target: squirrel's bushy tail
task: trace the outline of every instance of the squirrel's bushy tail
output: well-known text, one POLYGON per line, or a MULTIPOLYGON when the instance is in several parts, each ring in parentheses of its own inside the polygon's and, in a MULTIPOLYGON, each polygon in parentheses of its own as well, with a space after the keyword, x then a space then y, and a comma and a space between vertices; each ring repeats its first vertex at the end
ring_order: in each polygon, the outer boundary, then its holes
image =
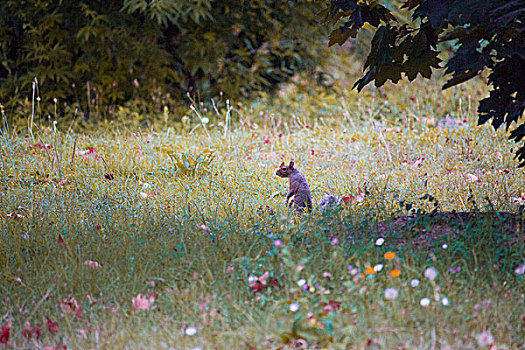
POLYGON ((330 193, 325 193, 320 202, 319 201, 318 209, 322 212, 328 210, 341 204, 342 199, 338 196, 330 193))

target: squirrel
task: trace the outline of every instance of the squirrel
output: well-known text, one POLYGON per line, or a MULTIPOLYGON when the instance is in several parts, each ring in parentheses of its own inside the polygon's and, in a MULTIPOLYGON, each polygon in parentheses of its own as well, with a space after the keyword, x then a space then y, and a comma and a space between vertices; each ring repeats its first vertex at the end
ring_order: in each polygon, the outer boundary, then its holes
POLYGON ((288 205, 287 207, 294 206, 293 212, 301 212, 306 209, 308 212, 312 211, 312 203, 310 190, 304 175, 295 168, 294 167, 294 161, 291 161, 288 166, 285 166, 284 161, 280 166, 280 168, 276 171, 276 175, 283 178, 289 178, 289 191, 286 198, 286 202, 293 196, 293 200, 288 205))

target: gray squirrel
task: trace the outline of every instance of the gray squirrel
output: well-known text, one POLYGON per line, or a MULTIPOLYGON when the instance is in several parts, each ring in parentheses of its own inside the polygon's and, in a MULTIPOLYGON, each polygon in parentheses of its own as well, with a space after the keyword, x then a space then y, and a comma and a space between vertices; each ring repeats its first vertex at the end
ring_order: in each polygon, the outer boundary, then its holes
MULTIPOLYGON (((293 200, 289 202, 288 207, 294 206, 293 212, 304 212, 306 208, 308 212, 312 211, 313 206, 312 205, 311 193, 305 177, 301 172, 294 167, 294 161, 291 161, 288 166, 285 166, 284 161, 276 172, 277 176, 284 178, 289 178, 289 191, 286 198, 286 202, 293 196, 293 200)), ((341 204, 341 197, 329 193, 325 193, 318 206, 318 209, 322 212, 337 206, 341 204)))
POLYGON ((286 202, 293 196, 293 200, 288 205, 289 208, 293 203, 293 212, 302 212, 306 209, 309 213, 312 209, 311 193, 304 175, 294 167, 294 161, 291 161, 288 166, 285 166, 284 161, 280 166, 276 173, 277 176, 284 178, 289 178, 289 191, 286 197, 286 202))

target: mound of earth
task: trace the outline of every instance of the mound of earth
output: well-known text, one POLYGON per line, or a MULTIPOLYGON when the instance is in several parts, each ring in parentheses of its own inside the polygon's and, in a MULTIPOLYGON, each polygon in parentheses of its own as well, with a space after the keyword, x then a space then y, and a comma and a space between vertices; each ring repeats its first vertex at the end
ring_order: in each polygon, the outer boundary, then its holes
POLYGON ((421 248, 432 249, 437 241, 455 240, 459 236, 463 236, 471 234, 488 233, 501 243, 512 245, 525 237, 524 215, 505 212, 435 212, 423 214, 413 214, 383 221, 378 224, 377 231, 382 237, 386 237, 397 246, 403 246, 409 244, 421 248))

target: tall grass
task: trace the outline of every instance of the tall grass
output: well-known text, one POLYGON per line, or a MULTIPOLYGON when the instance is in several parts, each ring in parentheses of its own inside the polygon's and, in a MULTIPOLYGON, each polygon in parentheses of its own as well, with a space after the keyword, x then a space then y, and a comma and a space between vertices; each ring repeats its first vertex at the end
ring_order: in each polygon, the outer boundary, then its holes
POLYGON ((83 348, 266 349, 272 348, 435 349, 519 348, 523 343, 525 309, 522 266, 524 262, 523 217, 498 213, 519 214, 523 204, 523 170, 517 169, 506 133, 475 125, 476 97, 484 93, 475 83, 453 91, 439 92, 437 83, 419 84, 369 91, 362 96, 310 95, 291 90, 272 102, 264 97, 247 105, 215 100, 211 105, 195 103, 185 116, 166 116, 163 126, 141 129, 118 123, 91 135, 34 127, 36 142, 3 131, 0 172, 2 181, 0 244, 1 294, 0 325, 11 329, 5 348, 33 348, 54 347, 83 348), (287 183, 273 175, 279 164, 292 158, 308 180, 316 204, 326 191, 346 198, 344 203, 323 214, 318 211, 295 218, 288 215, 284 201, 287 183), (471 220, 432 221, 431 217, 409 218, 401 230, 385 230, 385 223, 400 215, 431 212, 473 212, 471 220), (448 228, 437 235, 430 234, 436 225, 448 228), (447 125, 436 126, 447 114, 451 119, 447 125), (36 337, 36 324, 42 324, 41 336, 36 337), (411 244, 423 240, 426 245, 411 244))

